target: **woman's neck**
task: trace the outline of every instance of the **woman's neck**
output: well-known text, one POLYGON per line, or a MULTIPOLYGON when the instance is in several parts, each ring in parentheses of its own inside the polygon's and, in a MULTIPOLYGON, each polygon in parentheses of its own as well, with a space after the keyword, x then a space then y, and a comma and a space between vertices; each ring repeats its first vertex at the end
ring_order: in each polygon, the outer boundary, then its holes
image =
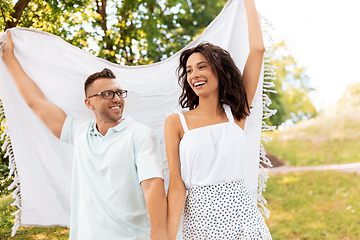
POLYGON ((219 96, 215 97, 201 98, 199 98, 199 104, 196 108, 198 112, 199 113, 200 113, 209 117, 216 117, 222 115, 224 112, 224 110, 220 101, 219 96))

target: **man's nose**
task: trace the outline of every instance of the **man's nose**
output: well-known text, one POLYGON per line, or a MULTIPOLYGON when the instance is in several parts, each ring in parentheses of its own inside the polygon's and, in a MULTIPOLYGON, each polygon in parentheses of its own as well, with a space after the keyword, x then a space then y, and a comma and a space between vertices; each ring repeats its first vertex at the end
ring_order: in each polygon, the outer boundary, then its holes
POLYGON ((112 100, 115 101, 117 101, 121 100, 121 99, 116 92, 115 94, 114 92, 114 96, 112 100))

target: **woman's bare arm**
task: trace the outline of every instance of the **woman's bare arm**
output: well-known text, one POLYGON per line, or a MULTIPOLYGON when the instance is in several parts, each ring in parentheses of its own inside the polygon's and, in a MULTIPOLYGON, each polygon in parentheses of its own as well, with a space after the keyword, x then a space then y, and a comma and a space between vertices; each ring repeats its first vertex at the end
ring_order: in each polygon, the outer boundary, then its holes
POLYGON ((168 193, 167 197, 168 203, 168 233, 171 239, 175 239, 176 237, 178 228, 184 205, 186 193, 186 189, 181 177, 181 168, 179 156, 179 144, 181 139, 180 135, 182 131, 181 123, 177 114, 173 114, 166 119, 164 132, 165 136, 166 152, 169 165, 170 175, 170 179, 168 193))
POLYGON ((249 105, 252 103, 257 87, 263 60, 263 56, 265 51, 260 23, 258 14, 256 9, 254 0, 244 0, 245 5, 246 9, 248 22, 249 40, 250 52, 244 69, 242 78, 245 84, 246 91, 249 105))

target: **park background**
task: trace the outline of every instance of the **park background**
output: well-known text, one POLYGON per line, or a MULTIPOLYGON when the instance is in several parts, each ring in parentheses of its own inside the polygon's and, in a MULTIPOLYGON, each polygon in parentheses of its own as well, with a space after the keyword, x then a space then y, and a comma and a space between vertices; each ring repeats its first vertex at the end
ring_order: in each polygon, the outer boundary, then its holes
MULTIPOLYGON (((360 49, 357 44, 360 34, 360 17, 357 13, 360 3, 353 0, 336 1, 330 0, 256 0, 257 8, 265 18, 273 24, 273 29, 268 30, 273 39, 272 48, 268 51, 272 65, 277 67, 275 81, 277 94, 269 93, 273 103, 270 108, 278 110, 277 114, 266 120, 268 124, 277 126, 277 130, 266 133, 273 141, 265 145, 266 150, 274 157, 276 165, 299 166, 311 166, 360 162, 360 78, 357 72, 359 64, 360 49)), ((217 15, 225 4, 227 0, 81 0, 21 0, 17 1, 5 0, 0 3, 0 31, 17 26, 42 30, 59 36, 70 43, 110 62, 127 65, 151 64, 165 59, 184 47, 203 31, 217 15)), ((268 207, 271 212, 270 218, 266 220, 274 239, 360 239, 360 204, 359 187, 360 175, 354 172, 344 172, 334 171, 313 171, 271 174, 264 194, 268 202, 268 207)), ((12 200, 6 187, 12 179, 6 179, 8 172, 7 161, 2 150, 0 168, 1 185, 0 190, 0 239, 5 239, 10 235, 13 218, 10 214, 16 209, 9 206, 12 200)), ((60 227, 52 228, 20 228, 15 239, 68 239, 68 229, 60 227)))

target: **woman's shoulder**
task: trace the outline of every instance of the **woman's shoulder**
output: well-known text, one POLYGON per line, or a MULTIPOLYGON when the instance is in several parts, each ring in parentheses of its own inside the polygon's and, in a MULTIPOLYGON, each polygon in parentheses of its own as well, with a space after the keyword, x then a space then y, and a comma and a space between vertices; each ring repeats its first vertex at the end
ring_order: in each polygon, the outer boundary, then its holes
POLYGON ((174 112, 167 116, 166 120, 165 121, 165 126, 170 128, 174 128, 175 126, 175 128, 179 126, 181 126, 181 122, 180 117, 178 113, 179 112, 174 112))
POLYGON ((167 116, 166 121, 173 123, 173 122, 177 123, 181 123, 181 116, 179 115, 183 115, 186 118, 193 116, 196 116, 196 112, 195 109, 190 110, 182 109, 177 109, 175 110, 167 116))
POLYGON ((169 114, 165 121, 164 130, 165 136, 178 136, 180 140, 181 139, 184 133, 184 132, 179 114, 175 113, 169 114))
POLYGON ((179 120, 180 122, 179 114, 176 112, 169 114, 167 117, 165 122, 169 122, 172 123, 177 121, 175 120, 179 120))

